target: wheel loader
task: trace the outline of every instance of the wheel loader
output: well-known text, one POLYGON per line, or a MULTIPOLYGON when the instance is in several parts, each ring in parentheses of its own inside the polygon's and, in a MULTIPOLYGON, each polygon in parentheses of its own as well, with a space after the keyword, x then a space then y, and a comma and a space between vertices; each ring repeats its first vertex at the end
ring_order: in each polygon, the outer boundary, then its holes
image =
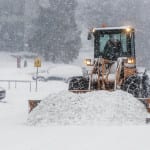
POLYGON ((70 80, 69 85, 69 90, 76 93, 80 93, 89 92, 97 90, 106 90, 113 91, 119 89, 126 91, 139 99, 145 103, 145 100, 149 97, 150 89, 149 82, 149 78, 145 69, 139 69, 136 64, 135 43, 135 28, 128 26, 123 26, 121 27, 112 27, 94 28, 90 29, 88 33, 88 40, 93 40, 94 44, 94 58, 92 59, 88 58, 83 61, 86 65, 83 76, 74 77, 70 80))

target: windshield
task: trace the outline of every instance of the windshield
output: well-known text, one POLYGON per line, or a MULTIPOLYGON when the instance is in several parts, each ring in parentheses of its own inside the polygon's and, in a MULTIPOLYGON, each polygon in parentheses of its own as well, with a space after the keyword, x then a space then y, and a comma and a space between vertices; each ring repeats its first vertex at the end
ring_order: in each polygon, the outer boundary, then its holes
POLYGON ((120 33, 111 33, 107 32, 109 33, 101 33, 96 36, 95 37, 95 57, 99 57, 102 56, 104 58, 108 59, 115 60, 119 57, 125 57, 129 56, 134 55, 134 46, 130 46, 134 44, 133 34, 128 34, 124 32, 120 33))

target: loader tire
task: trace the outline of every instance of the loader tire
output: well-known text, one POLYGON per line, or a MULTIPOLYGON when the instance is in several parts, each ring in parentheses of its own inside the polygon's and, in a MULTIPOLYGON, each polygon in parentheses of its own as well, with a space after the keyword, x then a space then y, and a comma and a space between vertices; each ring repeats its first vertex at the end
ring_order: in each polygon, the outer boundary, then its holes
POLYGON ((81 77, 73 77, 69 82, 69 88, 67 89, 72 90, 87 90, 89 86, 89 80, 87 78, 81 77))
POLYGON ((137 75, 131 76, 127 78, 122 86, 122 90, 126 91, 131 94, 135 97, 141 98, 145 98, 149 96, 150 90, 149 80, 148 76, 143 74, 144 75, 137 75))

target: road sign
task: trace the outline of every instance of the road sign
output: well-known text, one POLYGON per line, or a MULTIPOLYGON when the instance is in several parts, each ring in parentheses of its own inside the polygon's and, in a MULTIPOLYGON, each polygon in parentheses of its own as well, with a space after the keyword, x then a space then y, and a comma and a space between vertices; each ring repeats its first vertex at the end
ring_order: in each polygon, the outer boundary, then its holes
POLYGON ((34 67, 36 67, 37 68, 36 75, 36 93, 37 91, 37 83, 38 71, 39 66, 40 68, 41 66, 41 60, 38 56, 36 59, 35 57, 34 63, 34 67))
POLYGON ((34 63, 34 67, 41 67, 41 60, 38 56, 36 59, 35 57, 34 63))

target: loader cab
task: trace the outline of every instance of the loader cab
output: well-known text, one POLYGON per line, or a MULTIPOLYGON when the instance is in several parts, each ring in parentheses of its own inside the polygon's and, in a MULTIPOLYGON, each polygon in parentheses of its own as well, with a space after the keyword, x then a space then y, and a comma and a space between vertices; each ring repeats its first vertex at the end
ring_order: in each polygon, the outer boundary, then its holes
MULTIPOLYGON (((106 28, 96 28, 92 29, 92 33, 94 37, 94 58, 98 58, 100 57, 111 60, 117 60, 118 57, 135 57, 135 44, 134 39, 135 41, 134 29, 130 27, 116 27, 110 28, 104 27, 106 28)), ((92 36, 89 34, 88 38, 90 39, 92 36)))

